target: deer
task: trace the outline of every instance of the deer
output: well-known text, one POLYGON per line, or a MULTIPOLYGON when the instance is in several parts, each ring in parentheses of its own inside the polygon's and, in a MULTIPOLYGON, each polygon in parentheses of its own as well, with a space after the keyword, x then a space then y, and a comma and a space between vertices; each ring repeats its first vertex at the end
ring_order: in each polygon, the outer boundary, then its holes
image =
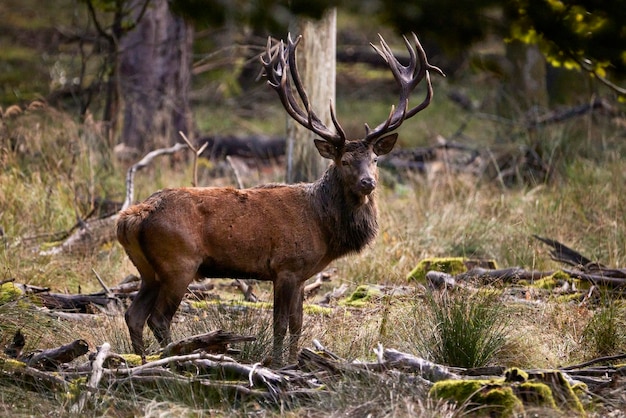
POLYGON ((377 159, 392 150, 399 135, 394 132, 402 123, 427 107, 433 95, 430 72, 443 73, 439 68, 430 64, 416 35, 412 33, 415 49, 404 35, 404 42, 409 52, 409 63, 402 66, 380 34, 380 47, 370 44, 386 62, 399 88, 399 103, 392 108, 387 119, 372 129, 365 123, 365 135, 359 139, 348 139, 338 120, 331 100, 330 111, 333 128, 326 126, 312 110, 296 66, 296 49, 302 37, 278 42, 268 38, 267 47, 260 59, 269 86, 276 91, 288 115, 319 137, 313 142, 320 155, 331 161, 321 178, 312 183, 270 184, 244 189, 225 187, 187 187, 164 189, 156 192, 145 200, 122 211, 117 220, 117 238, 141 276, 140 288, 124 315, 133 350, 145 359, 143 333, 146 322, 161 347, 171 342, 170 325, 190 283, 204 278, 239 278, 273 282, 273 341, 271 362, 282 364, 284 341, 289 330, 289 362, 297 358, 298 343, 302 333, 304 288, 305 281, 321 271, 338 258, 361 251, 373 241, 378 231, 376 189, 378 178, 377 159), (422 80, 426 80, 425 98, 416 107, 408 108, 409 95, 422 80))

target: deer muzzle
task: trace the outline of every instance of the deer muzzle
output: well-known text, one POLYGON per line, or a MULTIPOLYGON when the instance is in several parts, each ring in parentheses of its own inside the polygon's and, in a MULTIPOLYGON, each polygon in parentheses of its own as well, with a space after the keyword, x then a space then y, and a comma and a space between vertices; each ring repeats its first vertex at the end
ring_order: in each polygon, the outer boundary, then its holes
POLYGON ((376 180, 372 177, 365 177, 360 179, 359 186, 360 190, 363 195, 368 195, 372 193, 376 186, 376 180))

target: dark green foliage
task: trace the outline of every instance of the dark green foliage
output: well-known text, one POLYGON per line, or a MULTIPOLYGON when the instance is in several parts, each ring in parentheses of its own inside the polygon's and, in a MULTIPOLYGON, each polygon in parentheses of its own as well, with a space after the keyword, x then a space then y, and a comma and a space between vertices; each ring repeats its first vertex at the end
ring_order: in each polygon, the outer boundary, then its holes
POLYGON ((394 0, 380 0, 382 18, 403 33, 417 32, 426 39, 434 40, 442 47, 454 53, 462 53, 467 50, 470 45, 485 38, 488 33, 501 24, 489 14, 489 10, 502 2, 490 0, 428 0, 417 2, 409 2, 394 0))
POLYGON ((616 1, 601 2, 585 0, 571 0, 565 1, 545 0, 537 1, 519 0, 510 3, 508 13, 515 24, 512 29, 514 37, 528 42, 537 43, 554 63, 561 64, 575 63, 591 70, 598 71, 602 74, 606 71, 612 72, 618 76, 626 76, 626 32, 623 25, 626 20, 626 8, 622 2, 616 1))
POLYGON ((268 0, 246 1, 212 0, 208 1, 200 0, 176 0, 171 2, 171 7, 174 12, 201 26, 217 26, 227 24, 247 25, 252 28, 266 30, 270 32, 285 32, 290 22, 297 16, 307 17, 316 19, 320 18, 326 9, 336 6, 337 2, 332 0, 312 1, 280 1, 268 0))

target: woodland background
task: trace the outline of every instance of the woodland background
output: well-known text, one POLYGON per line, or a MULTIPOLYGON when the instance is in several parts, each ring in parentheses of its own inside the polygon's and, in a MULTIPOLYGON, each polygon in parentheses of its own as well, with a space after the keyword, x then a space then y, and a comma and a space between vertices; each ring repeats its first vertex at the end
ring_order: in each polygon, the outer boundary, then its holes
MULTIPOLYGON (((443 330, 437 314, 452 306, 486 306, 480 313, 500 312, 495 328, 498 344, 480 365, 550 370, 606 356, 618 356, 626 351, 626 315, 620 288, 563 276, 551 281, 472 280, 441 295, 426 282, 406 278, 421 260, 437 257, 492 260, 500 267, 519 267, 525 271, 560 272, 564 265, 551 259, 548 248, 532 236, 550 237, 575 249, 594 263, 577 267, 587 272, 598 263, 617 270, 626 266, 625 141, 624 95, 626 18, 621 2, 549 1, 415 1, 316 2, 126 1, 4 1, 0 3, 0 221, 1 339, 9 347, 18 329, 26 337, 24 352, 56 347, 81 338, 93 352, 106 341, 117 354, 132 351, 120 310, 91 311, 76 318, 60 315, 31 294, 13 293, 16 283, 60 294, 92 294, 102 291, 101 281, 112 289, 135 270, 118 244, 109 239, 65 251, 61 245, 68 236, 89 224, 117 212, 126 195, 125 171, 148 151, 181 142, 180 130, 198 146, 205 141, 284 142, 286 117, 274 93, 264 84, 257 59, 269 35, 282 39, 304 19, 317 19, 337 5, 337 115, 349 133, 361 134, 364 122, 376 124, 385 118, 397 97, 389 71, 372 57, 368 42, 376 42, 378 32, 402 55, 401 33, 417 32, 432 63, 441 67, 448 77, 432 79, 436 97, 428 109, 401 127, 399 147, 381 165, 381 234, 365 253, 336 262, 318 296, 309 297, 303 347, 311 347, 314 338, 344 361, 374 361, 377 343, 450 366, 473 367, 436 352, 446 344, 436 336, 449 336, 453 346, 470 338, 443 330), (344 292, 318 309, 320 295, 343 288, 344 292)), ((452 405, 428 395, 428 385, 397 374, 367 375, 344 371, 339 378, 317 375, 326 386, 317 399, 289 398, 276 403, 234 396, 227 389, 195 385, 121 383, 113 378, 99 387, 83 411, 95 416, 220 415, 295 415, 458 416, 482 410, 469 400, 452 405)), ((240 363, 260 362, 271 346, 271 310, 262 304, 245 305, 241 292, 228 281, 216 281, 212 294, 221 304, 190 299, 173 329, 175 338, 221 329, 258 338, 240 345, 240 363)), ((63 416, 76 415, 76 398, 88 391, 83 381, 71 379, 68 391, 53 391, 40 380, 18 373, 3 357, 0 408, 5 414, 63 416)), ((213 146, 197 162, 198 185, 248 186, 285 179, 285 158, 280 150, 269 158, 227 158, 213 146)), ((194 173, 190 151, 162 158, 136 174, 134 200, 143 199, 157 189, 191 184, 194 173)), ((589 416, 619 415, 626 407, 623 391, 607 391, 584 399, 589 416)), ((571 409, 529 406, 520 414, 571 415, 571 409)), ((271 285, 255 284, 254 291, 260 302, 271 301, 271 285)), ((461 310, 459 324, 466 324, 471 313, 461 310)), ((484 317, 479 322, 492 331, 494 321, 484 317)), ((73 363, 89 363, 85 355, 73 363)), ((614 372, 621 364, 608 362, 614 372)))

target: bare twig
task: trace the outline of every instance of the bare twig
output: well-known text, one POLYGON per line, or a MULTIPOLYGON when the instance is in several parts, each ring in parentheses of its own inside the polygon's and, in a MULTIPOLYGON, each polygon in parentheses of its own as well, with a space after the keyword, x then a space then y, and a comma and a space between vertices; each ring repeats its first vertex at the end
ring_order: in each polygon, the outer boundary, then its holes
POLYGON ((232 285, 236 287, 241 291, 244 296, 244 300, 247 302, 258 302, 258 298, 253 292, 253 285, 245 282, 239 279, 233 279, 232 285))
POLYGON ((126 178, 126 198, 122 206, 121 210, 124 210, 132 205, 134 193, 134 176, 135 172, 146 167, 155 158, 159 156, 173 154, 186 147, 186 144, 178 143, 173 146, 168 148, 163 148, 152 151, 147 154, 138 162, 129 168, 126 178))
POLYGON ((208 142, 205 143, 198 149, 195 147, 182 131, 179 131, 179 135, 183 138, 189 148, 193 151, 194 155, 193 160, 193 175, 192 186, 197 188, 198 183, 197 166, 197 162, 199 157, 209 144, 208 142))

